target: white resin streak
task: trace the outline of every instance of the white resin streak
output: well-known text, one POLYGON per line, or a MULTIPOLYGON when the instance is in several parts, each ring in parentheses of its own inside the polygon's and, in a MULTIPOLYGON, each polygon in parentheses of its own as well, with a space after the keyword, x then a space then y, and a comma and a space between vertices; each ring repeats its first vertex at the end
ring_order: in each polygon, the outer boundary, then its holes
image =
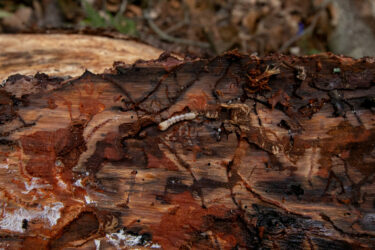
POLYGON ((134 247, 139 246, 147 247, 155 249, 159 249, 162 247, 158 244, 150 241, 142 241, 142 236, 140 235, 134 235, 128 234, 123 230, 121 230, 117 233, 106 234, 107 241, 118 249, 126 249, 130 247, 134 247))
POLYGON ((94 240, 94 241, 96 248, 96 250, 100 250, 100 247, 101 241, 97 239, 94 240))
POLYGON ((28 221, 35 219, 40 219, 48 221, 50 226, 54 226, 57 222, 60 217, 60 209, 64 207, 61 202, 52 203, 52 207, 48 206, 43 207, 43 210, 28 210, 24 208, 20 208, 11 212, 4 212, 3 217, 0 221, 0 228, 3 229, 16 232, 23 232, 24 229, 22 228, 23 220, 25 219, 28 221))

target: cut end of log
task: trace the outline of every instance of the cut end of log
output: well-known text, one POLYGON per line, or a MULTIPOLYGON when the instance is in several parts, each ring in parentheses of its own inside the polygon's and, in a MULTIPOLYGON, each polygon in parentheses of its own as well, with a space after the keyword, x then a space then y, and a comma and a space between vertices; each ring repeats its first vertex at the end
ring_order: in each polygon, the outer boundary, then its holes
POLYGON ((123 61, 128 64, 132 64, 139 59, 149 60, 158 58, 162 51, 153 47, 135 41, 120 39, 113 39, 105 37, 89 35, 69 34, 0 34, 0 46, 1 50, 0 57, 0 82, 4 80, 9 76, 15 74, 34 75, 40 71, 51 76, 68 77, 77 77, 83 74, 86 69, 94 73, 102 73, 104 69, 112 68, 113 62, 119 61, 123 61))

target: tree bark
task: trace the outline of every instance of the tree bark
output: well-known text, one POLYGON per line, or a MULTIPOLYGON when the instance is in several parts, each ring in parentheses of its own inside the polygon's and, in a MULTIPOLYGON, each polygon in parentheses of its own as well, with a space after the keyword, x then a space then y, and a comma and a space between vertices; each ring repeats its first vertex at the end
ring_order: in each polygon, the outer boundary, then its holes
POLYGON ((371 248, 375 246, 375 130, 374 126, 375 88, 375 64, 372 58, 356 60, 330 54, 305 57, 295 57, 276 55, 260 58, 230 52, 214 59, 179 60, 165 53, 157 60, 139 61, 132 65, 117 62, 111 71, 101 74, 86 72, 78 78, 66 80, 41 74, 32 77, 17 75, 8 78, 0 92, 0 146, 1 248, 61 248, 72 247, 109 249, 124 248, 203 249, 350 249, 371 248))

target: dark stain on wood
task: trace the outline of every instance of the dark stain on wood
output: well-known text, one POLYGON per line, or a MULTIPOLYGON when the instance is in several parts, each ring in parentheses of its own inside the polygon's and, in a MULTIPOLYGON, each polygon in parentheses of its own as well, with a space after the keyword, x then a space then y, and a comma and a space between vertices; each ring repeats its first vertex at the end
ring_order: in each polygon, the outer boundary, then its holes
POLYGON ((13 209, 4 208, 0 219, 1 233, 22 235, 5 223, 6 219, 25 210, 33 223, 38 223, 38 227, 22 221, 20 226, 26 230, 24 244, 39 242, 41 246, 54 248, 71 247, 94 247, 92 239, 123 248, 130 247, 129 239, 137 239, 136 245, 147 247, 156 244, 165 249, 199 248, 204 249, 238 249, 279 248, 314 249, 371 248, 374 244, 374 185, 375 175, 374 88, 375 64, 366 59, 356 60, 329 54, 304 58, 275 55, 264 58, 250 57, 234 51, 210 60, 179 60, 166 53, 157 60, 139 61, 133 65, 116 62, 113 69, 104 74, 95 75, 87 71, 79 78, 66 81, 41 74, 31 77, 17 75, 9 77, 0 93, 1 169, 0 180, 3 185, 11 183, 10 190, 0 189, 4 202, 12 203, 13 209), (196 113, 196 119, 174 122, 165 132, 158 129, 159 122, 190 112, 196 113), (50 204, 61 204, 62 208, 54 212, 58 221, 51 223, 50 204), (16 173, 9 181, 10 169, 16 173), (341 72, 335 74, 333 68, 340 68, 341 72), (112 236, 117 239, 116 243, 109 240, 112 236), (41 238, 30 236, 41 233, 41 238))

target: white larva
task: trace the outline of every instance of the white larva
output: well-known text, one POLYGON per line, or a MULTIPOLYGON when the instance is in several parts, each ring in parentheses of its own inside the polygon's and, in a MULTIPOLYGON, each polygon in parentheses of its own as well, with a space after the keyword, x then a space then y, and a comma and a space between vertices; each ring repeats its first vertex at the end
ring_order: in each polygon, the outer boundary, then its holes
POLYGON ((193 112, 183 114, 174 116, 160 123, 159 124, 158 126, 161 131, 165 131, 166 130, 171 126, 176 123, 180 121, 188 120, 192 120, 196 118, 197 116, 197 114, 193 112))

